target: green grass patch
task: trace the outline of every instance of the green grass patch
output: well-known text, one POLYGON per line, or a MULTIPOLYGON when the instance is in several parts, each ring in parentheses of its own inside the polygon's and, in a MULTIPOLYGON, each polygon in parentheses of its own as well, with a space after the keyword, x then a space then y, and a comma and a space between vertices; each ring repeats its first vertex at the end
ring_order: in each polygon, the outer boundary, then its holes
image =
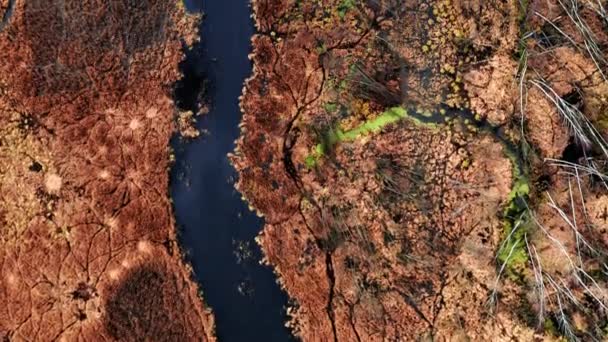
POLYGON ((550 335, 551 336, 555 337, 560 336, 559 330, 557 325, 555 323, 551 318, 546 318, 543 324, 543 325, 545 333, 550 335))
MULTIPOLYGON (((353 141, 362 136, 375 133, 379 133, 387 125, 396 123, 406 118, 417 125, 433 129, 437 129, 439 125, 436 123, 423 121, 419 118, 409 114, 408 110, 401 107, 394 107, 387 110, 376 117, 365 122, 357 127, 347 131, 344 131, 338 127, 329 130, 322 134, 320 138, 321 142, 314 147, 312 152, 305 159, 305 166, 310 169, 316 167, 320 159, 324 156, 337 144, 341 142, 346 142, 353 141)), ((330 106, 324 109, 329 112, 335 108, 329 104, 325 104, 330 106)))
POLYGON ((529 0, 521 0, 519 1, 519 5, 518 22, 521 24, 519 25, 523 25, 525 20, 526 20, 527 15, 529 6, 529 0))
POLYGON ((317 46, 317 52, 319 55, 323 54, 327 52, 327 46, 325 42, 324 42, 317 46))
MULTIPOLYGON (((384 112, 373 119, 367 121, 352 130, 344 131, 339 128, 329 130, 321 136, 321 142, 315 146, 311 154, 305 158, 305 166, 310 169, 316 167, 320 158, 327 154, 336 144, 346 141, 352 141, 362 136, 372 133, 378 133, 386 126, 390 124, 395 123, 407 117, 408 113, 406 109, 399 107, 394 107, 384 112)), ((330 108, 325 108, 328 112, 332 112, 333 106, 328 107, 330 108)))
POLYGON ((356 0, 342 0, 337 9, 339 17, 342 19, 346 16, 346 13, 350 10, 355 7, 356 3, 356 0))
POLYGON ((516 280, 528 261, 529 257, 526 249, 525 236, 529 231, 532 224, 529 217, 527 203, 530 193, 530 188, 529 181, 525 174, 520 170, 516 157, 508 152, 507 154, 514 168, 513 170, 514 182, 511 190, 507 198, 507 203, 503 215, 503 239, 509 239, 501 243, 502 247, 498 252, 498 259, 501 263, 506 263, 506 268, 507 274, 511 279, 516 280))
POLYGON ((370 120, 351 130, 343 133, 339 128, 335 132, 337 138, 336 142, 348 141, 352 141, 360 136, 369 134, 370 133, 376 133, 382 130, 382 128, 389 124, 395 123, 407 117, 409 112, 403 108, 399 107, 395 107, 384 112, 375 118, 370 120))
POLYGON ((324 104, 324 108, 327 113, 331 114, 337 111, 338 109, 338 105, 337 103, 333 103, 329 102, 324 104))

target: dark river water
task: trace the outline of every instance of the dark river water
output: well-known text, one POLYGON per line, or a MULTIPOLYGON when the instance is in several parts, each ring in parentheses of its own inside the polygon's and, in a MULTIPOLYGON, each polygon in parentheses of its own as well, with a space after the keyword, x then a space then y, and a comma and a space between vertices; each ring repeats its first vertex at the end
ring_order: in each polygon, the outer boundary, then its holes
POLYGON ((181 67, 186 77, 176 86, 176 100, 180 107, 192 109, 196 107, 196 95, 202 87, 203 80, 208 80, 207 98, 211 104, 210 112, 199 119, 198 126, 210 133, 196 140, 184 142, 176 138, 172 143, 176 153, 176 162, 171 174, 171 191, 182 246, 187 253, 203 291, 205 300, 213 310, 216 320, 217 335, 220 341, 291 341, 290 333, 284 326, 286 320, 285 309, 287 297, 280 289, 270 268, 258 264, 262 254, 253 239, 260 231, 263 221, 249 211, 234 188, 235 171, 228 162, 227 154, 234 149, 234 142, 239 134, 238 126, 241 116, 238 106, 238 99, 245 79, 250 76, 252 67, 247 57, 251 49, 250 40, 254 30, 250 17, 251 11, 247 0, 185 0, 190 11, 203 11, 206 16, 201 28, 202 42, 187 54, 187 58, 181 67), (243 246, 241 253, 234 253, 238 246, 243 246))

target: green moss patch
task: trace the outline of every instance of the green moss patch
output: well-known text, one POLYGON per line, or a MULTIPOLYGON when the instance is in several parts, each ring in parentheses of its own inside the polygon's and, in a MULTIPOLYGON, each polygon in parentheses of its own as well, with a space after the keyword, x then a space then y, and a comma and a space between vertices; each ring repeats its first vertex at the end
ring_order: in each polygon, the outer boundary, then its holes
POLYGON ((399 107, 395 107, 386 111, 374 118, 363 123, 357 127, 348 131, 342 131, 339 127, 328 131, 321 137, 322 142, 316 145, 311 154, 305 158, 305 164, 307 168, 314 168, 317 164, 319 159, 325 155, 337 144, 341 142, 353 141, 361 136, 379 132, 387 125, 392 124, 409 117, 406 109, 399 107))
POLYGON ((356 4, 355 0, 342 0, 337 9, 339 17, 344 18, 345 17, 347 12, 354 8, 356 4))
POLYGON ((526 233, 530 230, 531 224, 528 212, 527 202, 530 194, 530 188, 528 179, 521 170, 514 155, 507 153, 507 155, 511 161, 514 169, 513 174, 515 180, 512 189, 508 195, 505 209, 503 215, 503 241, 501 249, 498 252, 498 259, 501 263, 506 263, 506 270, 509 277, 515 280, 524 268, 527 262, 529 257, 526 249, 525 238, 526 233))

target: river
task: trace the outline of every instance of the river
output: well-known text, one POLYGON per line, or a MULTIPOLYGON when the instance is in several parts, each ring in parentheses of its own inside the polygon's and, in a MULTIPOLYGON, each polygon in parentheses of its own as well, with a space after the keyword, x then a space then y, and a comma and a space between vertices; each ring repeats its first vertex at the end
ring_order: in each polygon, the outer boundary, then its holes
POLYGON ((239 132, 240 113, 238 103, 244 80, 251 75, 252 66, 247 56, 251 49, 250 39, 254 32, 249 4, 247 0, 185 0, 189 11, 203 11, 206 16, 201 27, 202 42, 189 52, 182 67, 185 77, 176 91, 176 101, 184 108, 193 109, 197 93, 204 79, 208 81, 207 97, 211 104, 210 112, 199 119, 198 127, 210 132, 197 140, 183 142, 176 138, 172 142, 176 157, 176 163, 171 172, 171 192, 182 246, 188 253, 188 259, 203 290, 204 299, 214 312, 219 341, 291 341, 292 337, 285 326, 287 297, 276 283, 276 279, 270 268, 258 264, 262 254, 254 240, 264 222, 248 210, 239 193, 234 190, 235 171, 228 162, 227 153, 232 151, 239 132), (242 252, 237 255, 235 246, 242 246, 242 252))

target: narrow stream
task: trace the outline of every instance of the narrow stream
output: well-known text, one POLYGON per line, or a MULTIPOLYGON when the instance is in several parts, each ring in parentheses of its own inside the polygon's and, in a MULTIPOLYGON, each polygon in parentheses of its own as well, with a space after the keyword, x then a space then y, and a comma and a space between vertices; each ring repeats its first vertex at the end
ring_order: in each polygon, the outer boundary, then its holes
POLYGON ((171 192, 182 246, 187 253, 203 291, 205 301, 213 309, 216 321, 216 332, 220 341, 291 341, 292 337, 285 326, 287 297, 280 289, 270 268, 258 265, 262 254, 253 239, 260 231, 263 221, 250 212, 234 188, 236 173, 228 161, 227 154, 234 149, 234 142, 239 134, 240 113, 238 103, 244 80, 251 75, 252 66, 247 56, 251 49, 250 41, 254 31, 248 0, 184 0, 190 11, 203 11, 205 17, 201 28, 202 42, 189 52, 182 67, 185 77, 176 87, 176 101, 181 108, 195 109, 197 94, 204 86, 204 79, 209 82, 206 97, 211 104, 211 111, 199 119, 198 127, 210 132, 197 140, 184 142, 176 138, 172 143, 176 156, 176 163, 171 172, 171 192), (241 251, 236 253, 239 245, 241 251))

